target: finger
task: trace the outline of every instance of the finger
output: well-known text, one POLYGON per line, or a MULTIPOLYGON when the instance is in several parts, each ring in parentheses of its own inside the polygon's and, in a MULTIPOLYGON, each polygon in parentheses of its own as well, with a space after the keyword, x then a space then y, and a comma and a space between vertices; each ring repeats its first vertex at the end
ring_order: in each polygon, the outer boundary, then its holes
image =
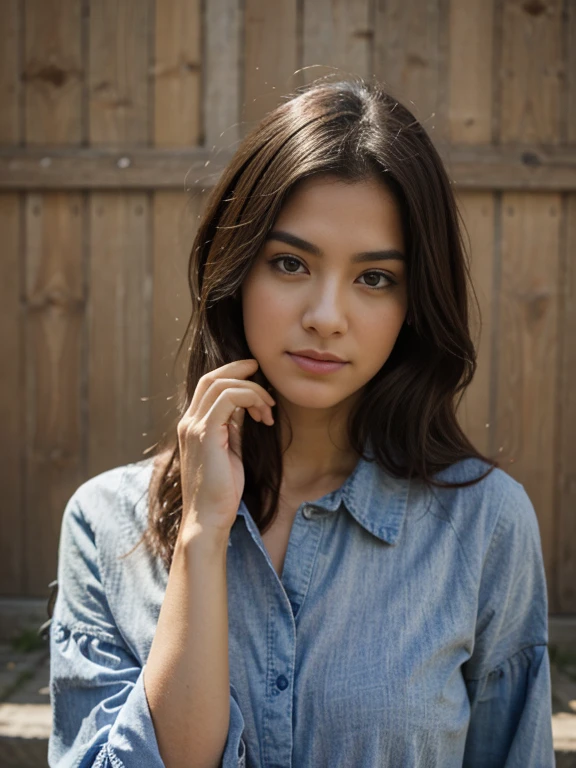
POLYGON ((240 430, 241 430, 243 425, 246 411, 244 408, 237 406, 233 412, 229 423, 232 424, 240 430))
POLYGON ((252 389, 248 388, 229 388, 220 393, 203 420, 209 432, 219 427, 226 426, 228 429, 228 423, 236 407, 248 409, 254 406, 259 407, 268 407, 263 401, 259 394, 252 389))
POLYGON ((244 420, 246 410, 240 407, 236 407, 234 410, 229 422, 229 442, 230 448, 241 460, 242 456, 242 427, 244 420))
MULTIPOLYGON (((199 419, 203 418, 212 406, 220 394, 227 389, 238 388, 249 388, 255 391, 267 405, 261 410, 262 418, 272 414, 272 408, 275 404, 274 398, 261 386, 255 382, 236 379, 220 378, 212 382, 199 403, 195 412, 195 418, 199 419)), ((250 415, 257 420, 256 409, 258 407, 254 407, 249 410, 250 415)))
POLYGON ((232 377, 238 379, 244 379, 253 374, 258 369, 258 364, 256 360, 251 358, 230 362, 205 374, 200 378, 193 395, 190 405, 185 414, 187 416, 194 414, 204 395, 213 382, 220 378, 232 377))

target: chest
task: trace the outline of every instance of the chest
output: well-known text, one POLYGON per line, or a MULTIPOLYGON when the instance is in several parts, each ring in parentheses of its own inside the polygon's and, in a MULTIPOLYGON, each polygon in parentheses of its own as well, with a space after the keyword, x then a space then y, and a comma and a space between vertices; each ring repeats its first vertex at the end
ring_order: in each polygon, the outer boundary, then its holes
POLYGON ((318 498, 340 486, 344 481, 344 477, 335 477, 325 481, 321 484, 298 491, 283 488, 277 510, 276 516, 272 524, 265 532, 261 533, 262 540, 277 574, 281 578, 292 528, 296 515, 303 502, 318 498))
POLYGON ((272 562, 274 568, 279 577, 281 577, 294 518, 298 507, 294 508, 284 509, 277 517, 272 524, 265 532, 261 534, 262 540, 272 562))
MULTIPOLYGON (((309 722, 315 723, 315 736, 323 745, 334 744, 334 757, 329 764, 376 765, 390 751, 387 765, 422 765, 421 754, 398 761, 398 748, 416 738, 432 747, 441 732, 451 744, 464 733, 470 711, 461 666, 469 657, 474 633, 475 603, 469 579, 463 577, 462 551, 452 529, 433 516, 421 517, 418 524, 429 532, 406 531, 401 546, 391 547, 364 529, 343 509, 337 514, 293 518, 290 532, 276 524, 262 538, 282 585, 278 584, 251 534, 240 525, 229 553, 229 580, 231 681, 241 698, 242 713, 254 712, 253 744, 263 743, 257 724, 273 719, 275 735, 281 731, 281 713, 286 713, 286 732, 295 745, 309 744, 309 722), (351 742, 373 743, 374 754, 341 760, 351 742), (283 692, 293 693, 294 708, 281 708, 283 692), (397 740, 395 747, 390 746, 391 733, 397 740)), ((323 765, 323 758, 300 755, 297 765, 323 765)), ((446 764, 431 758, 425 764, 446 764)))

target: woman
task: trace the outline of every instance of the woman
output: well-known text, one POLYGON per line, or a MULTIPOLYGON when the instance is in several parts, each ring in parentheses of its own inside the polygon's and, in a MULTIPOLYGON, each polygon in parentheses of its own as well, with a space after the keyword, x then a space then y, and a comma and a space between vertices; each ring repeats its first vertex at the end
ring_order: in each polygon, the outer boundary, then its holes
POLYGON ((379 87, 361 82, 317 84, 301 91, 268 115, 243 142, 212 194, 192 248, 189 271, 193 310, 183 343, 190 351, 185 395, 176 432, 152 458, 105 472, 83 484, 67 504, 62 525, 58 577, 60 587, 51 629, 53 728, 49 752, 50 766, 214 766, 408 768, 416 766, 525 768, 553 766, 546 589, 537 519, 524 488, 473 447, 456 422, 456 397, 471 381, 476 364, 468 323, 468 273, 450 181, 430 139, 411 113, 379 87))

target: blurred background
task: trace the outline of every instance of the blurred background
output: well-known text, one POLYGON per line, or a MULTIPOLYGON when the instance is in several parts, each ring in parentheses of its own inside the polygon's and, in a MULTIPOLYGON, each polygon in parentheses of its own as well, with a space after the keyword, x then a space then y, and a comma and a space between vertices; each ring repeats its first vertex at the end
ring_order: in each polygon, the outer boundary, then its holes
POLYGON ((45 597, 55 573, 60 520, 67 500, 82 481, 108 468, 139 459, 174 422, 174 393, 181 373, 174 356, 190 310, 185 267, 205 197, 245 132, 296 87, 321 77, 379 79, 424 125, 446 162, 470 238, 473 275, 482 313, 482 328, 473 317, 480 367, 459 411, 464 429, 479 449, 501 459, 503 468, 526 487, 539 517, 552 615, 576 614, 576 215, 576 2, 561 0, 157 0, 4 0, 0 1, 0 230, 1 234, 0 333, 2 372, 0 387, 0 593, 4 598, 45 597))
POLYGON ((184 371, 175 354, 191 310, 185 267, 207 194, 247 130, 297 87, 322 77, 379 79, 424 125, 446 163, 465 222, 482 322, 472 314, 479 359, 478 372, 459 409, 461 424, 478 449, 499 459, 503 468, 525 486, 538 515, 548 584, 558 766, 576 765, 576 37, 576 0, 0 0, 0 639, 13 638, 10 646, 0 646, 0 743, 0 765, 44 765, 49 724, 47 651, 36 633, 56 571, 60 524, 66 502, 82 481, 115 466, 144 458, 165 430, 176 426, 175 393, 184 371))

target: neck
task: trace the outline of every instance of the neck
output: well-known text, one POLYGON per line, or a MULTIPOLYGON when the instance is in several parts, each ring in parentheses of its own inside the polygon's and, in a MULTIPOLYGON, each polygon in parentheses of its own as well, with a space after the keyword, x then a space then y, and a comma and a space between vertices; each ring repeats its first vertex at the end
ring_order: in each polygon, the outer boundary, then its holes
POLYGON ((332 480, 343 480, 351 473, 359 460, 359 456, 349 443, 347 431, 347 418, 355 399, 350 399, 328 409, 316 409, 304 408, 279 400, 280 431, 283 454, 283 483, 292 488, 305 488, 320 483, 332 480))

